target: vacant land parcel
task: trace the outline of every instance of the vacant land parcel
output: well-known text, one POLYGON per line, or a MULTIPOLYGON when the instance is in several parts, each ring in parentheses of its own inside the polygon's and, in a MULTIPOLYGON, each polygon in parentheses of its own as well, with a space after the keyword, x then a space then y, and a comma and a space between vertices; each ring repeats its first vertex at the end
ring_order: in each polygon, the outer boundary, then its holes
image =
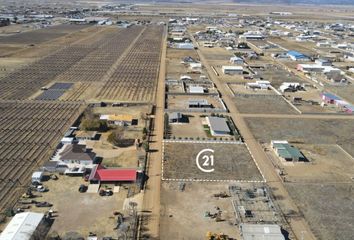
POLYGON ((349 119, 313 119, 280 118, 246 118, 246 121, 256 138, 260 141, 269 143, 271 140, 284 139, 295 142, 300 142, 318 144, 337 144, 341 146, 353 156, 354 154, 354 138, 352 129, 354 129, 354 121, 349 119))
POLYGON ((295 109, 283 99, 283 97, 279 95, 272 95, 266 94, 268 95, 254 94, 235 94, 234 101, 240 113, 258 113, 281 114, 292 114, 296 113, 295 109))
POLYGON ((160 239, 183 239, 196 240, 205 239, 205 235, 209 231, 216 233, 220 233, 221 232, 235 239, 238 235, 238 229, 235 225, 236 221, 235 216, 230 198, 221 198, 215 197, 212 195, 222 192, 228 192, 228 185, 224 184, 208 183, 186 183, 182 192, 180 189, 181 184, 174 182, 163 182, 161 189, 161 204, 160 239), (208 217, 204 217, 206 212, 214 213, 217 212, 216 205, 221 211, 221 221, 218 222, 208 217))
POLYGON ((262 177, 245 145, 242 143, 235 143, 227 144, 229 143, 193 142, 168 142, 164 142, 163 178, 170 179, 221 180, 238 180, 263 181, 262 177), (204 149, 210 149, 214 150, 214 171, 210 173, 203 172, 196 166, 196 158, 199 152, 204 149))

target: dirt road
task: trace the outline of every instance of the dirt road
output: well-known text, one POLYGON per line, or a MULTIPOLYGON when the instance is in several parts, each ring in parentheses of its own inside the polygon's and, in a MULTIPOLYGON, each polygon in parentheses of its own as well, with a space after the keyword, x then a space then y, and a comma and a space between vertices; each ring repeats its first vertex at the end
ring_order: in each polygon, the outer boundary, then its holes
MULTIPOLYGON (((283 212, 283 213, 294 212, 299 213, 299 210, 289 195, 282 182, 260 144, 258 142, 254 137, 244 120, 243 115, 239 114, 235 104, 233 102, 230 92, 226 89, 226 85, 220 82, 218 78, 215 75, 211 67, 201 51, 198 48, 197 52, 211 79, 215 84, 222 95, 222 97, 228 108, 232 117, 251 152, 254 157, 268 184, 273 190, 274 196, 277 196, 278 202, 283 212)), ((312 239, 316 239, 310 229, 305 219, 301 216, 297 216, 296 218, 291 218, 289 222, 291 228, 297 239, 304 239, 308 240, 312 239)), ((196 46, 197 45, 195 39, 191 38, 196 46)))
POLYGON ((143 210, 149 213, 147 217, 147 223, 143 226, 146 230, 143 234, 150 237, 150 239, 159 239, 160 208, 161 173, 162 147, 163 134, 164 118, 164 113, 165 85, 165 74, 166 68, 165 64, 166 60, 166 34, 164 34, 163 46, 162 51, 160 69, 158 82, 157 86, 156 103, 155 121, 151 139, 150 148, 151 150, 149 154, 148 160, 147 173, 149 177, 146 187, 145 192, 143 204, 143 210))

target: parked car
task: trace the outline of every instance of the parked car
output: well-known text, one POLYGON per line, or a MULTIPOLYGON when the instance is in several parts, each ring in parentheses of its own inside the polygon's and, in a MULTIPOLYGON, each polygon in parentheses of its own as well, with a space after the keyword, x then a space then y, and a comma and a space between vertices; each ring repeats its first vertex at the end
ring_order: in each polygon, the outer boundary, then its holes
POLYGON ((35 187, 30 188, 33 190, 39 192, 46 192, 50 190, 42 185, 39 185, 35 187))
POLYGON ((82 184, 81 184, 78 191, 81 193, 83 193, 87 191, 88 187, 86 185, 82 184))
POLYGON ((113 191, 104 189, 102 189, 99 191, 99 195, 102 196, 112 196, 113 195, 113 191))
POLYGON ((34 205, 37 207, 52 207, 53 205, 53 204, 46 202, 39 202, 34 205))

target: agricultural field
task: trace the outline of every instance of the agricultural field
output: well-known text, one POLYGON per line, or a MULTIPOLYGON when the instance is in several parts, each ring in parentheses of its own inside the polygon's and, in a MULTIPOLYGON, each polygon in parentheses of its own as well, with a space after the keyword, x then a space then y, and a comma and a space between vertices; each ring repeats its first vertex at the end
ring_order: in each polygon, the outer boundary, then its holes
POLYGON ((111 75, 106 81, 104 85, 97 95, 97 98, 103 100, 112 100, 124 102, 134 101, 135 102, 150 102, 154 100, 157 80, 160 63, 160 58, 162 46, 163 26, 150 26, 145 28, 140 37, 123 57, 111 75))
POLYGON ((74 123, 83 110, 84 106, 79 103, 69 102, 64 103, 58 102, 50 102, 52 103, 29 101, 24 102, 6 101, 0 102, 0 117, 1 127, 0 136, 2 140, 0 150, 0 174, 3 180, 0 184, 0 209, 2 210, 12 204, 23 192, 30 179, 32 172, 52 155, 59 141, 69 126, 74 123))
POLYGON ((245 145, 236 143, 229 144, 227 143, 218 143, 204 142, 200 143, 191 141, 192 142, 165 142, 164 145, 163 172, 163 177, 166 179, 185 179, 208 180, 239 180, 262 181, 262 177, 245 145), (196 158, 198 153, 204 149, 214 149, 215 169, 212 173, 206 173, 199 170, 196 164, 196 158))
POLYGON ((70 25, 64 24, 62 25, 58 25, 46 28, 36 30, 32 31, 22 32, 24 33, 13 34, 9 36, 0 37, 0 43, 7 44, 38 44, 58 38, 64 36, 73 32, 81 30, 85 28, 89 27, 89 25, 70 25))
POLYGON ((297 112, 284 100, 282 96, 278 95, 260 94, 236 94, 234 97, 234 102, 237 108, 240 113, 252 113, 257 114, 261 113, 272 114, 296 114, 297 112))
MULTIPOLYGON (((98 36, 94 34, 90 36, 63 48, 24 67, 0 78, 0 85, 5 91, 0 92, 0 99, 26 99, 36 92, 42 87, 52 82, 99 82, 111 67, 123 53, 126 49, 142 30, 142 27, 133 27, 128 29, 117 30, 107 29, 98 36)), ((76 100, 81 96, 68 97, 69 100, 76 100)))

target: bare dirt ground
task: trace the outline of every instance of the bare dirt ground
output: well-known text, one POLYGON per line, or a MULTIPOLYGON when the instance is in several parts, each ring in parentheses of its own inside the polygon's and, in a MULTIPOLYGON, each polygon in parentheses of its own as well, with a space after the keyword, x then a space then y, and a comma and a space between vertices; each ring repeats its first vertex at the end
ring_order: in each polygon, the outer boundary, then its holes
POLYGON ((228 186, 224 184, 196 183, 187 183, 183 192, 179 191, 179 182, 163 182, 161 190, 161 223, 160 239, 173 239, 180 240, 184 239, 193 240, 197 240, 204 239, 208 231, 215 233, 219 233, 221 232, 228 235, 231 237, 239 239, 239 234, 237 226, 235 226, 235 216, 230 198, 225 198, 223 199, 214 197, 211 195, 225 191, 228 192, 228 186), (224 221, 219 222, 204 216, 205 212, 209 211, 214 214, 216 211, 215 207, 219 207, 222 212, 222 220, 224 221))
POLYGON ((189 122, 187 123, 182 123, 170 124, 171 130, 171 138, 175 137, 177 138, 182 137, 182 138, 186 137, 201 138, 206 138, 208 137, 205 131, 204 132, 203 124, 205 121, 205 117, 195 114, 185 114, 188 116, 189 122))
POLYGON ((303 113, 336 113, 339 109, 332 105, 330 105, 323 107, 320 104, 322 101, 319 90, 314 88, 306 87, 306 91, 289 92, 282 94, 291 102, 292 102, 294 98, 302 98, 303 102, 302 100, 299 104, 296 104, 296 107, 303 113), (318 104, 312 104, 307 101, 313 101, 317 103, 318 104))
MULTIPOLYGON (((88 184, 80 177, 76 177, 60 176, 58 181, 49 180, 43 184, 49 188, 49 192, 42 193, 42 197, 36 198, 37 201, 46 201, 53 204, 52 210, 57 211, 54 223, 51 228, 51 232, 56 231, 60 235, 73 231, 86 236, 92 231, 101 237, 106 236, 117 236, 116 232, 114 229, 116 221, 113 215, 113 211, 118 211, 123 212, 123 204, 124 200, 127 196, 127 190, 120 188, 120 192, 108 197, 102 197, 97 193, 80 193, 78 190, 80 184, 88 184)), ((31 211, 39 212, 48 211, 49 208, 33 208, 31 211)))
POLYGON ((246 118, 246 121, 249 127, 252 131, 257 139, 262 142, 269 142, 272 140, 282 139, 290 141, 295 141, 314 144, 337 144, 344 147, 351 155, 354 155, 353 136, 351 129, 354 127, 354 120, 334 119, 329 120, 321 119, 280 119, 266 118, 268 119, 260 118, 246 118))
POLYGON ((168 109, 175 109, 181 111, 190 109, 189 108, 188 100, 199 100, 203 99, 207 100, 209 104, 212 104, 213 108, 220 109, 223 107, 218 96, 205 95, 205 96, 185 95, 169 95, 167 101, 168 105, 167 106, 168 109))
POLYGON ((351 85, 345 86, 327 86, 327 88, 335 94, 341 97, 347 101, 350 101, 353 105, 354 103, 354 93, 353 95, 354 90, 354 86, 352 83, 351 85))
POLYGON ((354 239, 353 225, 354 219, 353 211, 354 201, 353 183, 347 184, 331 184, 321 183, 317 184, 305 183, 286 183, 285 185, 291 196, 295 201, 308 221, 309 224, 317 239, 322 240, 327 240, 336 239, 341 240, 354 239))
POLYGON ((278 158, 272 150, 268 152, 269 156, 284 172, 287 182, 302 183, 352 183, 352 178, 354 175, 354 159, 345 152, 338 145, 332 144, 294 144, 304 155, 309 162, 286 162, 278 158))
MULTIPOLYGON (((163 178, 180 179, 227 180, 248 180, 259 181, 263 180, 245 145, 241 144, 211 143, 172 143, 164 142, 164 161, 163 166, 164 170, 163 174, 163 178), (196 158, 198 153, 204 149, 214 149, 214 171, 210 173, 203 172, 196 166, 196 158)), ((200 165, 204 162, 201 158, 200 165)))
POLYGON ((244 94, 261 95, 276 95, 276 92, 270 89, 264 90, 258 89, 254 89, 246 88, 246 85, 244 84, 228 84, 228 86, 232 91, 235 94, 244 94))
POLYGON ((240 113, 254 113, 281 114, 295 114, 297 113, 281 96, 277 95, 257 95, 235 94, 234 101, 240 113))

